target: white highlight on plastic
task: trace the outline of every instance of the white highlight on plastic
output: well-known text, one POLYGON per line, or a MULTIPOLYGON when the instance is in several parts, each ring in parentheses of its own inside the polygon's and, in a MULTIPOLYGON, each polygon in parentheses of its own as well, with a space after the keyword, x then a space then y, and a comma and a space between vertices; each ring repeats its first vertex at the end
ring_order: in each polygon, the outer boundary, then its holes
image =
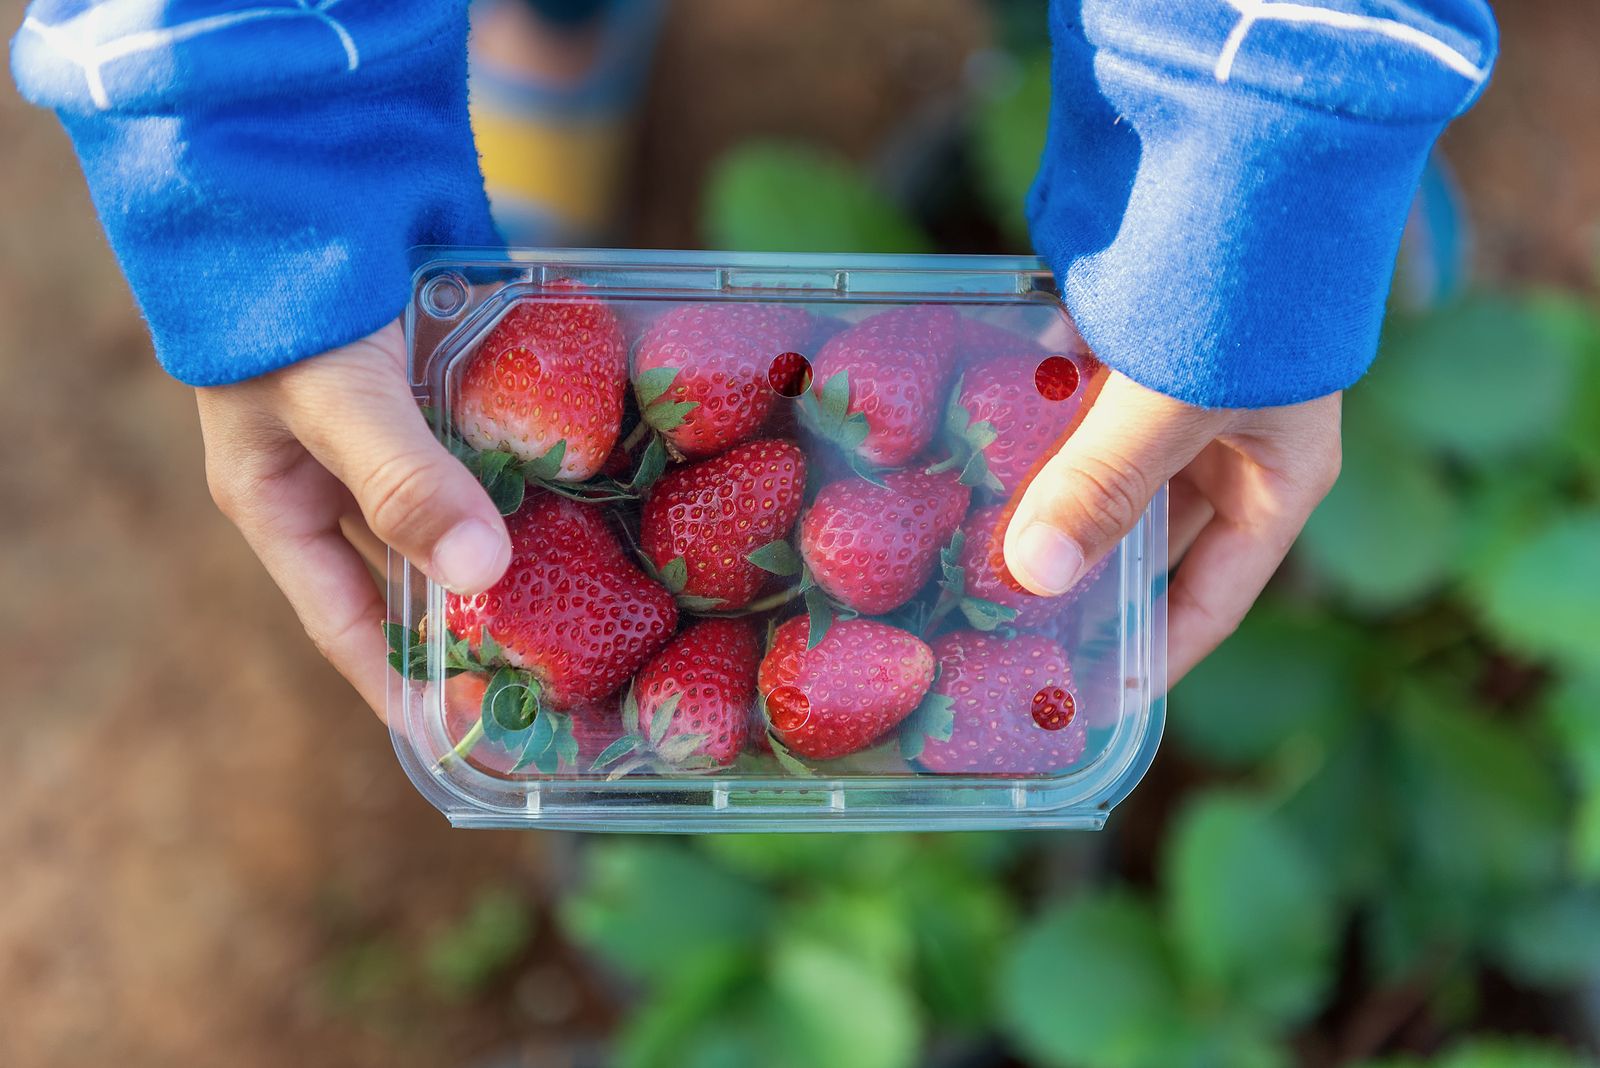
POLYGON ((1240 20, 1229 36, 1219 56, 1214 74, 1219 83, 1227 83, 1245 39, 1256 23, 1264 21, 1321 25, 1337 29, 1374 33, 1411 46, 1438 60, 1451 70, 1476 83, 1482 83, 1489 74, 1451 46, 1415 27, 1396 20, 1331 10, 1304 4, 1266 0, 1226 0, 1230 5, 1240 12, 1240 20))
POLYGON ((168 47, 225 28, 266 19, 309 18, 326 26, 335 34, 346 56, 348 72, 358 70, 361 56, 352 36, 340 22, 326 12, 340 0, 293 0, 293 6, 252 8, 200 18, 175 25, 140 31, 102 41, 95 40, 93 33, 101 7, 92 8, 63 23, 45 24, 30 16, 24 19, 22 28, 36 34, 56 52, 82 68, 91 99, 99 110, 106 110, 111 106, 101 73, 105 65, 120 58, 168 47))

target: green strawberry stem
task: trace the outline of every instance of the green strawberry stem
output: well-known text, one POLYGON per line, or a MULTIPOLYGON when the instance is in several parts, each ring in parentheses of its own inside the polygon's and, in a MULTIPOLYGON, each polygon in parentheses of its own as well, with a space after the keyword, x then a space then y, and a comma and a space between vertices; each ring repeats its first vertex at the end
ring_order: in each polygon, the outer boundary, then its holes
POLYGON ((441 769, 448 767, 456 761, 465 759, 482 739, 484 732, 483 723, 481 719, 476 720, 466 734, 454 745, 450 751, 442 756, 438 763, 441 769))
POLYGON ((641 417, 638 423, 622 442, 622 449, 630 454, 648 435, 652 430, 648 422, 641 417))

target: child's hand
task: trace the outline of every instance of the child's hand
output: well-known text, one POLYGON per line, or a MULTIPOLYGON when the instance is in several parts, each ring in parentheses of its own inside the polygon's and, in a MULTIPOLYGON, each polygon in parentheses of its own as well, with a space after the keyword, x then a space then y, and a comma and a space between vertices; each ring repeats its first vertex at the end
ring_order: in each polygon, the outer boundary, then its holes
POLYGON ((382 716, 387 682, 386 644, 379 625, 385 615, 384 601, 355 544, 392 546, 436 581, 460 592, 477 592, 495 583, 508 565, 511 550, 503 521, 474 477, 433 438, 406 384, 403 335, 396 323, 364 339, 257 379, 197 391, 211 493, 223 512, 238 526, 295 609, 314 644, 382 716))
POLYGON ((1281 562, 1309 516, 1334 483, 1340 467, 1339 393, 1297 405, 1257 410, 1200 409, 1152 391, 1113 371, 1081 426, 1027 488, 1004 539, 1007 565, 1017 580, 1038 594, 1063 593, 1134 526, 1161 483, 1171 479, 1171 553, 1183 561, 1170 587, 1168 673, 1174 683, 1233 632, 1281 562))

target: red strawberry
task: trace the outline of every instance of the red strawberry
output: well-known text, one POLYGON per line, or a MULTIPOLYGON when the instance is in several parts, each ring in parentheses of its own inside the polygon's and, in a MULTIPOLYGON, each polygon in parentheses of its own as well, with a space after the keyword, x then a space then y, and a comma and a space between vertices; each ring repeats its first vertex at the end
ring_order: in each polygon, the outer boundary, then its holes
POLYGON ((805 649, 809 636, 809 617, 797 616, 778 627, 757 675, 759 688, 765 698, 768 721, 775 736, 793 753, 812 759, 830 759, 866 748, 900 723, 919 704, 934 678, 934 660, 931 650, 921 639, 903 630, 870 619, 836 620, 814 649, 805 649))
POLYGON ((819 585, 838 602, 863 614, 880 614, 896 608, 914 596, 931 575, 941 550, 961 523, 970 499, 970 491, 953 470, 931 475, 914 468, 885 473, 882 486, 856 476, 824 486, 801 521, 801 555, 819 585))
POLYGON ((639 735, 649 739, 658 728, 654 720, 666 703, 676 698, 670 722, 652 748, 675 766, 701 755, 717 766, 730 765, 742 750, 749 734, 751 712, 756 703, 756 674, 761 655, 758 633, 748 620, 709 619, 693 624, 650 660, 640 672, 634 683, 639 735), (682 754, 674 752, 673 740, 696 738, 682 754))
POLYGON ((997 504, 975 510, 962 526, 963 539, 959 562, 963 572, 964 585, 961 591, 966 597, 980 599, 1016 611, 1015 617, 1006 622, 1019 629, 1040 629, 1052 623, 1060 613, 1099 577, 1107 563, 1103 558, 1084 578, 1059 597, 1041 597, 1027 590, 1016 581, 1004 563, 1003 538, 1011 514, 1008 506, 997 504))
POLYGON ((958 328, 958 356, 963 364, 1002 354, 1037 354, 1035 358, 1042 358, 1046 353, 1034 340, 1012 330, 984 321, 963 317, 958 328))
MULTIPOLYGON (((807 465, 801 449, 790 441, 764 439, 742 444, 715 458, 672 469, 657 482, 642 512, 641 549, 665 575, 670 564, 681 557, 685 568, 681 587, 669 577, 668 584, 688 597, 714 599, 719 609, 738 609, 750 604, 772 573, 751 562, 749 555, 787 537, 802 507, 807 465)), ((760 561, 783 572, 781 563, 794 557, 780 549, 779 565, 759 556, 760 561)))
POLYGON ((813 395, 817 403, 813 429, 876 465, 902 466, 923 450, 932 439, 942 414, 947 386, 954 372, 959 316, 953 309, 941 307, 907 307, 873 315, 830 339, 820 350, 814 362, 813 395), (832 394, 827 387, 840 373, 846 374, 847 393, 836 385, 832 394), (864 416, 865 434, 850 428, 850 416, 864 416))
POLYGON ((509 664, 530 670, 541 687, 543 702, 560 710, 610 696, 673 634, 678 609, 670 592, 646 576, 624 550, 600 506, 581 503, 547 492, 530 494, 519 510, 507 519, 513 557, 505 576, 490 590, 470 598, 445 595, 446 625, 478 651, 484 627, 501 647, 509 664))
POLYGON ((941 667, 929 703, 947 703, 951 723, 948 741, 931 736, 923 739, 919 760, 925 769, 939 773, 1009 775, 1047 774, 1068 768, 1083 756, 1087 736, 1071 696, 1072 682, 1067 654, 1058 643, 1034 634, 1007 639, 970 630, 958 630, 935 639, 933 649, 941 667))
POLYGON ((1013 353, 988 357, 969 366, 951 406, 963 409, 967 427, 986 422, 993 430, 992 441, 988 435, 972 441, 965 451, 980 450, 990 478, 983 482, 994 494, 1009 495, 1021 488, 1035 468, 1050 455, 1080 409, 1089 371, 1083 357, 1013 353))
POLYGON ((502 316, 472 356, 455 392, 452 407, 455 429, 474 449, 507 451, 523 461, 536 460, 564 441, 558 478, 579 481, 596 474, 617 440, 626 385, 626 342, 613 311, 572 282, 561 282, 545 288, 564 299, 531 298, 518 301, 502 316))
POLYGON ((635 386, 643 416, 683 455, 692 458, 712 456, 758 433, 779 395, 773 391, 803 368, 803 361, 782 358, 804 345, 812 329, 810 315, 801 308, 769 304, 743 303, 695 303, 672 310, 654 323, 640 341, 634 363, 635 386), (778 383, 771 381, 775 360, 779 365, 778 383))
MULTIPOLYGON (((579 751, 575 765, 562 764, 561 773, 572 774, 585 772, 596 758, 623 733, 618 710, 614 701, 576 706, 570 713, 570 726, 579 751)), ((447 679, 444 686, 445 730, 451 746, 461 742, 481 720, 483 700, 490 676, 473 671, 447 679)), ((519 755, 481 739, 467 751, 466 758, 476 768, 503 776, 511 774, 519 755)), ((517 774, 537 775, 535 769, 527 768, 517 774)))

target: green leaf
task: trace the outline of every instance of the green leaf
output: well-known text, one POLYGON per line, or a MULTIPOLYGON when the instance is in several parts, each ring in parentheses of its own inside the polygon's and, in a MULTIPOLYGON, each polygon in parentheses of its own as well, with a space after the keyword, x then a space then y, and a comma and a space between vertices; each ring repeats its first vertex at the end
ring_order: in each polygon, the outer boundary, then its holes
POLYGON ((426 971, 433 986, 448 998, 463 998, 485 990, 508 971, 529 945, 534 933, 534 918, 529 904, 515 892, 500 887, 478 892, 466 913, 448 927, 430 936, 424 951, 426 971))
MULTIPOLYGON (((1596 1061, 1553 1045, 1530 1038, 1496 1038, 1473 1039, 1433 1061, 1432 1068, 1596 1068, 1596 1061)), ((1423 1068, 1420 1062, 1407 1059, 1369 1063, 1365 1068, 1423 1068)))
POLYGON ((1246 1008, 1283 1025, 1301 1021, 1318 1009, 1334 975, 1336 916, 1334 904, 1313 861, 1263 804, 1214 792, 1200 795, 1185 808, 1164 850, 1163 872, 1169 925, 1176 950, 1187 974, 1202 988, 1231 1006, 1246 1008))
POLYGON ((1437 462, 1368 417, 1363 419, 1360 404, 1352 404, 1346 422, 1343 469, 1337 484, 1313 514, 1299 542, 1299 558, 1358 607, 1383 612, 1409 604, 1438 588, 1448 576, 1461 526, 1460 509, 1437 462))
POLYGON ((758 1063, 770 1050, 754 1027, 756 1014, 750 995, 761 987, 751 947, 732 947, 692 956, 669 982, 655 986, 646 1001, 632 1012, 617 1038, 616 1068, 744 1068, 758 1063))
MULTIPOLYGON (((1524 732, 1481 714, 1448 680, 1422 677, 1405 680, 1394 707, 1384 713, 1392 731, 1393 752, 1387 771, 1397 797, 1405 801, 1393 810, 1398 856, 1389 879, 1408 885, 1414 903, 1400 921, 1437 941, 1475 939, 1498 919, 1508 897, 1514 900, 1551 886, 1561 869, 1561 798, 1551 771, 1524 732)), ((1407 962, 1390 953, 1390 965, 1403 968, 1407 962)))
POLYGON ((822 641, 831 627, 834 619, 831 603, 820 587, 811 587, 805 591, 803 597, 808 616, 808 631, 807 650, 815 649, 822 641))
POLYGON ((558 441, 543 455, 522 465, 521 473, 525 480, 547 482, 559 479, 561 466, 564 461, 567 448, 567 442, 563 439, 558 441))
POLYGON ((916 1002, 904 980, 866 966, 847 949, 797 931, 784 932, 772 952, 769 974, 777 1010, 773 1021, 778 1044, 799 1064, 847 1068, 910 1068, 918 1062, 921 1027, 916 1002))
POLYGON ((651 714, 649 728, 649 741, 652 747, 659 747, 668 732, 673 718, 683 696, 682 692, 676 692, 660 703, 651 714))
POLYGON ((927 739, 931 738, 943 742, 948 742, 954 731, 954 700, 945 695, 936 693, 929 693, 907 719, 898 734, 901 756, 911 762, 921 757, 927 739))
POLYGON ((1520 546, 1506 554, 1491 570, 1468 586, 1487 622, 1509 645, 1528 654, 1600 669, 1600 626, 1596 626, 1596 591, 1600 591, 1600 511, 1583 511, 1560 516, 1538 529, 1520 546))
MULTIPOLYGON (((1385 891, 1392 877, 1389 836, 1379 832, 1393 823, 1389 777, 1380 773, 1387 755, 1380 725, 1366 718, 1338 726, 1325 722, 1318 727, 1320 734, 1305 733, 1285 740, 1275 763, 1286 771, 1285 778, 1303 774, 1303 782, 1289 793, 1281 807, 1282 820, 1309 853, 1321 859, 1330 889, 1351 903, 1385 891)), ((1175 705, 1172 723, 1205 713, 1189 704, 1175 705)))
POLYGON ((681 594, 687 581, 687 567, 685 559, 681 556, 675 558, 659 568, 658 573, 661 582, 672 594, 681 594))
POLYGON ((803 562, 788 541, 780 539, 771 542, 747 554, 747 560, 758 568, 773 574, 785 577, 799 575, 803 562))
POLYGON ((1573 768, 1579 798, 1572 831, 1571 862, 1579 874, 1592 881, 1600 882, 1600 711, 1600 669, 1575 675, 1563 680, 1550 697, 1546 715, 1553 733, 1560 742, 1565 761, 1573 768))
MULTIPOLYGON (((1049 114, 1050 88, 1048 56, 1042 52, 986 86, 972 117, 970 158, 978 169, 979 188, 992 214, 1003 224, 1017 252, 1029 250, 1027 224, 1022 209, 1039 166, 1049 114)), ((1134 137, 1131 131, 1123 136, 1134 137)))
POLYGON ((1004 624, 1013 622, 1017 615, 1017 610, 985 599, 974 597, 963 597, 959 606, 963 616, 972 627, 980 631, 989 632, 1004 624))
POLYGON ((717 611, 724 603, 725 599, 684 594, 679 593, 676 598, 677 602, 681 608, 691 612, 703 613, 717 611))
POLYGON ((1013 903, 1011 891, 981 865, 962 863, 958 858, 923 849, 918 852, 924 860, 901 885, 908 902, 906 923, 915 942, 919 985, 928 1014, 944 1028, 979 1036, 990 1032, 999 1007, 996 992, 1001 961, 1012 945, 1018 905, 1013 903))
POLYGON ((858 168, 837 155, 786 141, 751 141, 733 150, 716 161, 705 187, 703 223, 710 246, 741 251, 802 252, 930 252, 932 242, 896 204, 872 186, 858 168))
POLYGON ((758 886, 676 842, 617 838, 594 842, 583 854, 583 874, 578 891, 568 896, 560 912, 563 928, 574 941, 596 953, 628 977, 672 983, 706 954, 742 950, 757 943, 768 929, 776 905, 758 886))
POLYGON ((1293 739, 1318 742, 1338 719, 1349 716, 1358 706, 1356 661, 1346 632, 1317 617, 1296 616, 1269 603, 1256 606, 1233 635, 1188 674, 1173 691, 1171 727, 1190 752, 1226 767, 1250 767, 1267 759, 1293 739))
POLYGON ((1511 974, 1526 983, 1553 988, 1575 987, 1600 975, 1600 888, 1569 889, 1531 898, 1524 897, 1504 913, 1496 936, 1498 957, 1511 974))
POLYGON ((1183 1026, 1180 993, 1160 930, 1146 903, 1128 894, 1097 892, 1049 908, 1022 932, 1001 972, 998 1001, 1003 1031, 1017 1044, 1030 1063, 1060 1068, 1151 1068, 1183 1026))
POLYGON ((657 367, 640 372, 635 378, 634 383, 635 391, 641 411, 654 403, 670 389, 678 374, 678 369, 671 367, 657 367))
POLYGON ((1390 423, 1424 445, 1481 463, 1541 445, 1565 420, 1574 392, 1574 363, 1524 303, 1513 298, 1486 295, 1469 298, 1421 320, 1399 321, 1389 333, 1366 388, 1390 423))

